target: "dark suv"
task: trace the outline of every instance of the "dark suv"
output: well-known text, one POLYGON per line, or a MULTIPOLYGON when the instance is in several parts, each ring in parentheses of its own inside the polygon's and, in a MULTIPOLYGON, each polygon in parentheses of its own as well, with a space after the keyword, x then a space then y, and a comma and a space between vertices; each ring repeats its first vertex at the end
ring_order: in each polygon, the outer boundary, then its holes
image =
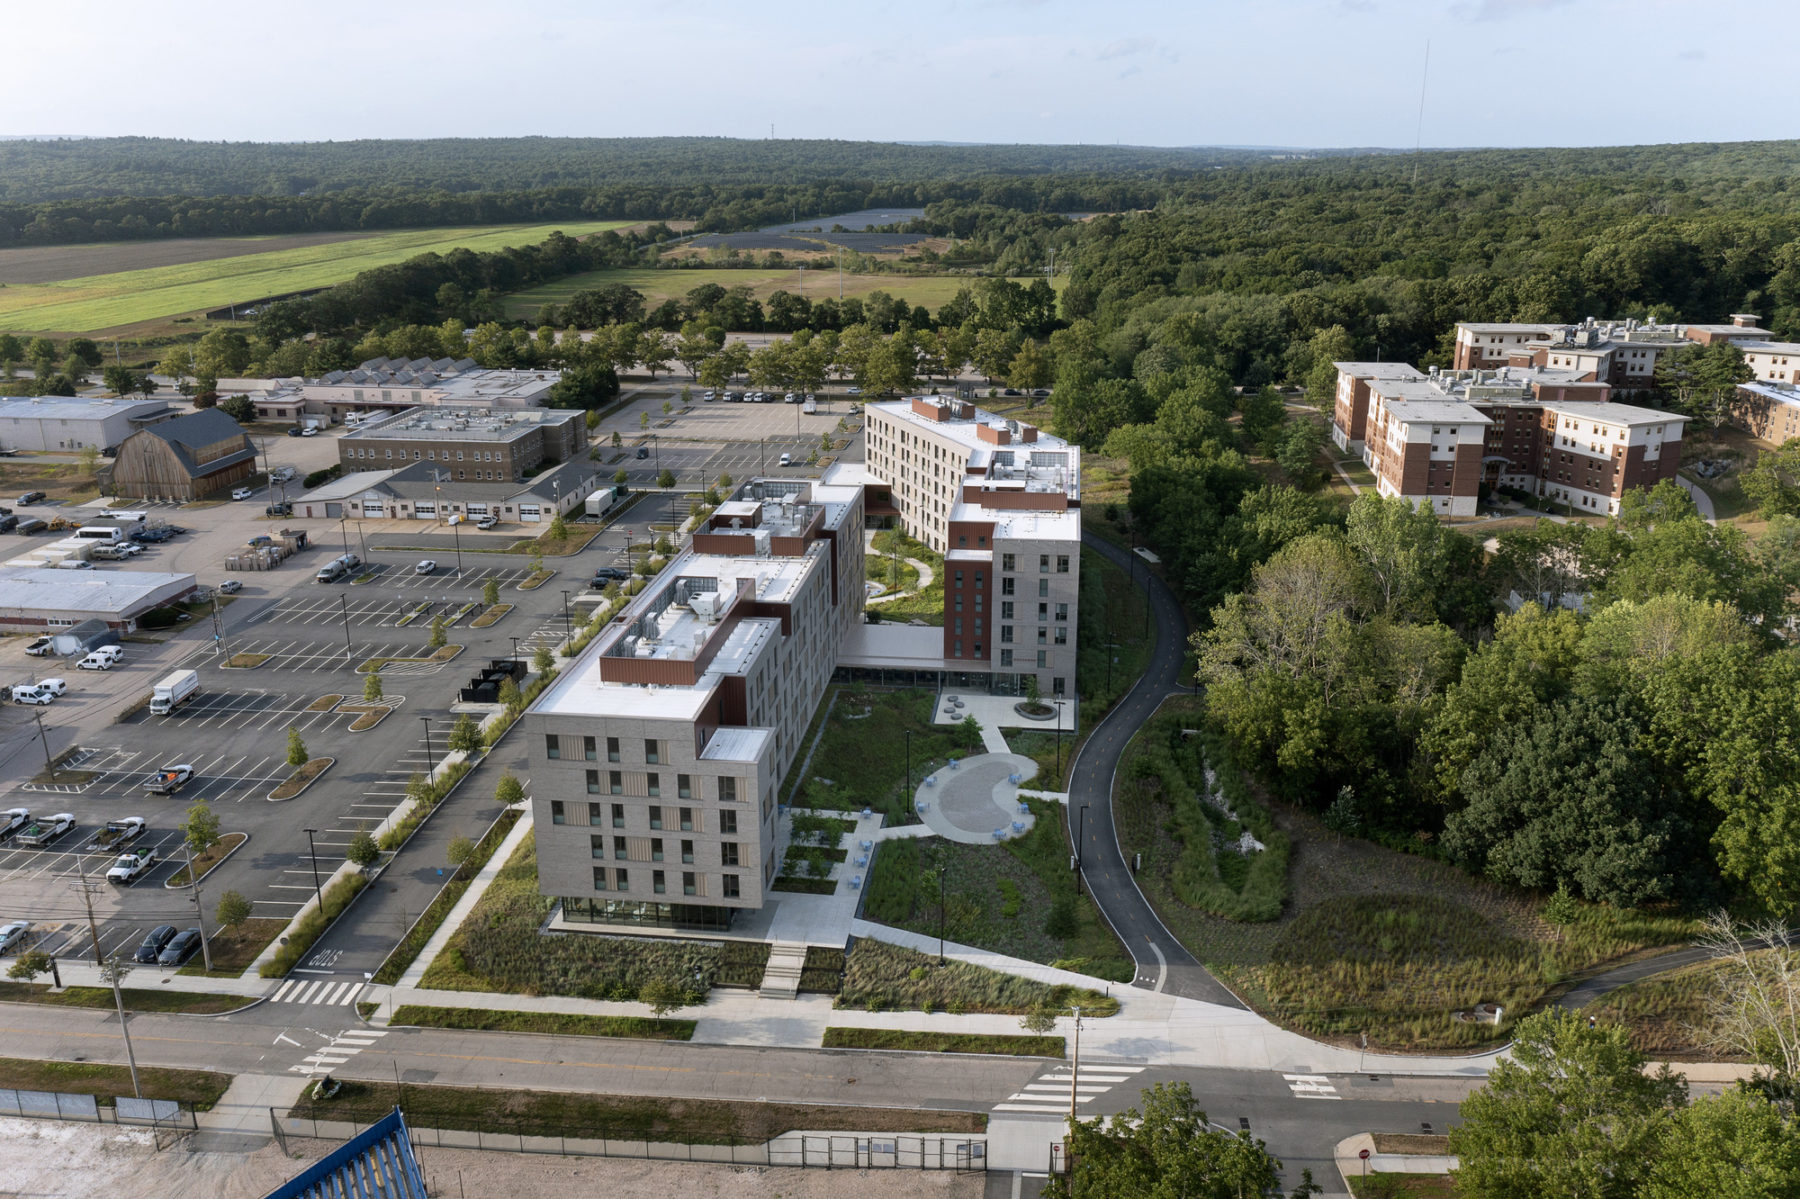
POLYGON ((179 931, 172 925, 163 925, 155 928, 148 933, 133 955, 134 962, 146 964, 154 964, 163 950, 179 931))
POLYGON ((182 931, 167 943, 158 956, 157 963, 162 966, 179 966, 186 962, 200 947, 202 937, 198 928, 182 931))
POLYGON ((19 506, 35 505, 47 499, 47 493, 40 491, 30 491, 21 495, 18 501, 19 506))

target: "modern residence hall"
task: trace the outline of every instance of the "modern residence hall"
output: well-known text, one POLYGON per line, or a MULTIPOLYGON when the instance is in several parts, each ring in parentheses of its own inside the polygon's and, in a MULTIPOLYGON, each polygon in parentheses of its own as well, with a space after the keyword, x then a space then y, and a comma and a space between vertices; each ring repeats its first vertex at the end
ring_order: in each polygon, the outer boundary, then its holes
POLYGON ((540 891, 562 899, 561 919, 578 924, 724 930, 738 910, 760 908, 780 858, 777 789, 802 750, 802 736, 825 691, 846 633, 863 620, 863 489, 802 480, 764 479, 747 482, 714 511, 692 541, 572 660, 527 712, 540 891))

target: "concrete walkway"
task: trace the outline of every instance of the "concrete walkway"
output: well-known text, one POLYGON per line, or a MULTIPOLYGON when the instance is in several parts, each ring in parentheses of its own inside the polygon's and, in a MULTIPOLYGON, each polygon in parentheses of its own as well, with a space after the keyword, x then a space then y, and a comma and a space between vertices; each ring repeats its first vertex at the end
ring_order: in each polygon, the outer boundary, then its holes
POLYGON ((922 821, 935 834, 963 844, 990 844, 1027 832, 1036 819, 1027 811, 1021 811, 1018 797, 1020 785, 1038 772, 1036 762, 1023 756, 1003 752, 978 755, 943 768, 921 782, 915 793, 914 806, 922 821))
POLYGON ((1696 483, 1677 474, 1674 481, 1685 490, 1692 499, 1699 514, 1710 523, 1716 524, 1716 513, 1714 503, 1710 495, 1696 483))
POLYGON ((197 1116, 198 1131, 188 1145, 190 1152, 249 1153, 260 1148, 272 1138, 269 1108, 289 1108, 299 1101, 312 1078, 293 1074, 267 1075, 245 1073, 233 1076, 231 1083, 212 1109, 197 1116))
MULTIPOLYGON (((161 990, 181 992, 240 995, 248 1001, 261 998, 275 984, 252 973, 237 977, 207 977, 200 975, 184 975, 154 965, 131 965, 121 983, 124 990, 161 990)), ((82 960, 58 957, 57 968, 65 987, 85 987, 110 988, 91 958, 82 960)), ((41 984, 50 984, 53 976, 46 974, 35 980, 41 984)))

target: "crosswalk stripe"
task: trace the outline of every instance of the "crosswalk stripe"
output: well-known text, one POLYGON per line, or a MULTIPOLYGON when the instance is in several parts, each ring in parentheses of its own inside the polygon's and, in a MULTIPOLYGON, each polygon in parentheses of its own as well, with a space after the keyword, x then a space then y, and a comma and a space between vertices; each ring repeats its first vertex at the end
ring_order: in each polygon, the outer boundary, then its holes
POLYGON ((992 1110, 1003 1112, 1036 1113, 1055 1115, 1063 1113, 1068 1109, 1066 1104, 1049 1105, 1041 1106, 1019 1103, 1008 1103, 996 1104, 992 1110))
POLYGON ((294 985, 294 980, 289 979, 283 982, 274 993, 269 996, 269 1002, 281 1002, 284 996, 294 985))
MULTIPOLYGON (((1067 1094, 1070 1089, 1069 1084, 1043 1084, 1035 1083, 1024 1086, 1023 1091, 1046 1091, 1067 1094)), ((1077 1094, 1103 1094, 1112 1088, 1105 1086, 1094 1086, 1078 1085, 1074 1088, 1077 1094)))
POLYGON ((342 1005, 347 1005, 354 1001, 359 991, 359 984, 353 982, 346 985, 345 992, 338 1002, 342 1005))
POLYGON ((317 981, 310 981, 302 990, 294 995, 291 1001, 302 1004, 310 1003, 315 992, 327 984, 317 981))

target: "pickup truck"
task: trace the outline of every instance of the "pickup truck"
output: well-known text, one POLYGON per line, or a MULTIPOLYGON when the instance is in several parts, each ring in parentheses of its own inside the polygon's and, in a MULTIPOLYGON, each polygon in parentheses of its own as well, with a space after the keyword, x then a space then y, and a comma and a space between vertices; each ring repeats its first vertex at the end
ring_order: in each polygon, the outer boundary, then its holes
POLYGON ((143 835, 147 828, 145 820, 139 816, 110 821, 94 839, 89 848, 93 852, 114 852, 143 835))
POLYGON ((25 649, 26 654, 32 656, 46 656, 52 653, 54 648, 53 639, 45 635, 34 640, 25 649))
POLYGON ((139 851, 121 854, 106 874, 108 883, 121 884, 128 884, 132 883, 149 871, 157 864, 158 858, 154 848, 146 848, 139 851))
POLYGON ((195 767, 190 764, 167 765, 151 775, 143 785, 143 789, 153 794, 166 795, 175 795, 194 777, 195 767))
POLYGON ((73 814, 64 812, 33 822, 17 835, 17 842, 22 848, 43 848, 49 846, 73 829, 76 822, 73 814))
POLYGON ((0 812, 0 840, 7 839, 31 823, 31 814, 26 808, 12 808, 0 812))

